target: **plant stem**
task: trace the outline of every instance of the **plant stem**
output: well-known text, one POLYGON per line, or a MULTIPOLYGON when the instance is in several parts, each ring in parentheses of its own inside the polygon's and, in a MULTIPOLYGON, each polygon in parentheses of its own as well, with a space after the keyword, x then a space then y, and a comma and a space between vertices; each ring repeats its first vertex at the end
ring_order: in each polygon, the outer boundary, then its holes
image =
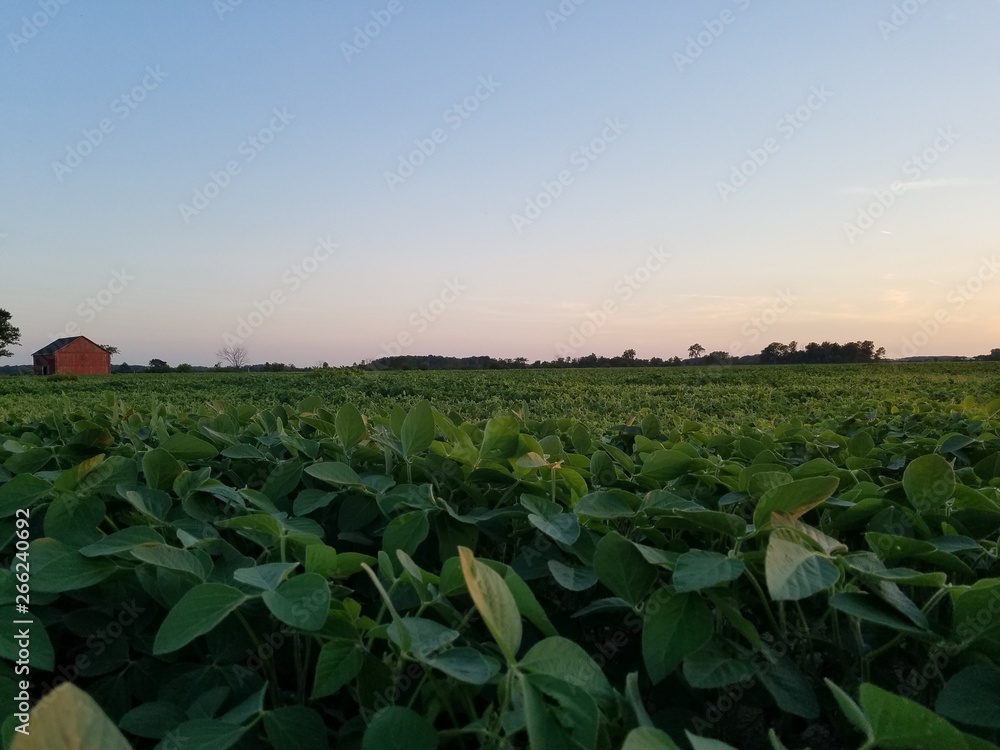
POLYGON ((756 590, 761 601, 768 619, 775 631, 776 635, 783 632, 774 616, 768 600, 762 588, 761 588, 754 575, 748 571, 747 576, 756 590))
POLYGON ((264 660, 261 655, 262 651, 260 642, 243 613, 237 609, 234 613, 237 619, 243 626, 255 647, 257 656, 266 666, 269 678, 269 693, 274 706, 278 706, 278 681, 277 674, 272 659, 264 660))

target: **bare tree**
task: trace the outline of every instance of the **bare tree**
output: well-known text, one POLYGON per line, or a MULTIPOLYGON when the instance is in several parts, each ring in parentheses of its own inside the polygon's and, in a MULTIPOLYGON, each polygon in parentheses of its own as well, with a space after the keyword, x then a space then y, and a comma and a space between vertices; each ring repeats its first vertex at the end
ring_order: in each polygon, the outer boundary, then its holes
POLYGON ((234 369, 239 370, 245 367, 248 362, 248 349, 244 346, 227 346, 216 352, 216 356, 226 363, 234 369))

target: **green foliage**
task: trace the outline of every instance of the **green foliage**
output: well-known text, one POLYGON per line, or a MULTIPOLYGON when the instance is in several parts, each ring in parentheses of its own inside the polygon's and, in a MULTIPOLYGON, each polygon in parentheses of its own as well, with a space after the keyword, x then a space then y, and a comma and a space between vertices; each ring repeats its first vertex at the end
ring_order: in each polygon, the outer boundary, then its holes
MULTIPOLYGON (((550 415, 542 399, 503 409, 479 381, 412 375, 407 395, 394 391, 402 376, 281 375, 259 381, 274 397, 270 405, 250 406, 239 397, 247 375, 217 376, 221 393, 202 392, 184 408, 154 403, 140 410, 112 393, 78 405, 68 398, 35 415, 31 393, 0 417, 0 541, 8 564, 0 573, 0 616, 13 619, 23 563, 29 563, 33 682, 47 695, 34 709, 30 739, 14 733, 15 717, 4 723, 4 747, 34 747, 375 748, 802 748, 989 748, 997 743, 1000 682, 1000 436, 1000 405, 994 392, 943 405, 937 382, 924 384, 925 396, 844 400, 834 416, 817 404, 761 416, 751 369, 726 382, 724 402, 739 424, 650 403, 630 411, 607 390, 550 415), (330 398, 294 393, 295 383, 320 383, 337 395, 330 398), (48 691, 71 668, 74 684, 48 691), (452 407, 478 403, 471 420, 452 407), (619 425, 605 421, 612 412, 634 417, 619 425)), ((0 686, 5 714, 12 713, 18 643, 0 637, 0 686)), ((574 373, 570 382, 532 371, 538 385, 586 395, 590 374, 574 373)), ((807 372, 790 370, 798 393, 840 387, 807 372)), ((648 378, 639 369, 614 378, 648 378)), ((717 375, 699 370, 710 390, 717 375)))

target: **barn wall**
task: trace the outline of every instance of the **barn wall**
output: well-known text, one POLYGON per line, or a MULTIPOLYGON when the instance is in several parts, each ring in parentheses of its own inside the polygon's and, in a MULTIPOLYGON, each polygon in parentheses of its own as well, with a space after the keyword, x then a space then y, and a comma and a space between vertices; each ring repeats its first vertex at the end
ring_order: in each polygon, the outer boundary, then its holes
POLYGON ((95 344, 83 339, 78 339, 55 353, 55 372, 60 373, 71 373, 81 375, 110 375, 111 363, 111 357, 109 353, 95 344))
POLYGON ((52 375, 55 371, 55 360, 53 356, 34 356, 34 371, 36 375, 52 375), (47 365, 47 370, 45 369, 47 365))

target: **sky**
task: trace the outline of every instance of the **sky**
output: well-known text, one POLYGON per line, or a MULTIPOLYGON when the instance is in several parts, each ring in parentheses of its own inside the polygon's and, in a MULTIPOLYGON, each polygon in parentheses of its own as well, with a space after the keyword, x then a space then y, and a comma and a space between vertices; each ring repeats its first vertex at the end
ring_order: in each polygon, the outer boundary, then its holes
POLYGON ((757 353, 770 342, 872 339, 892 356, 981 354, 1000 345, 1000 6, 998 0, 828 0, 824 2, 542 0, 538 2, 258 0, 4 0, 0 12, 0 301, 22 333, 9 364, 21 363, 54 338, 78 334, 120 349, 116 362, 212 365, 223 346, 245 345, 251 362, 343 365, 393 354, 552 358, 635 349, 640 357, 684 356, 692 343, 736 354, 757 353))

